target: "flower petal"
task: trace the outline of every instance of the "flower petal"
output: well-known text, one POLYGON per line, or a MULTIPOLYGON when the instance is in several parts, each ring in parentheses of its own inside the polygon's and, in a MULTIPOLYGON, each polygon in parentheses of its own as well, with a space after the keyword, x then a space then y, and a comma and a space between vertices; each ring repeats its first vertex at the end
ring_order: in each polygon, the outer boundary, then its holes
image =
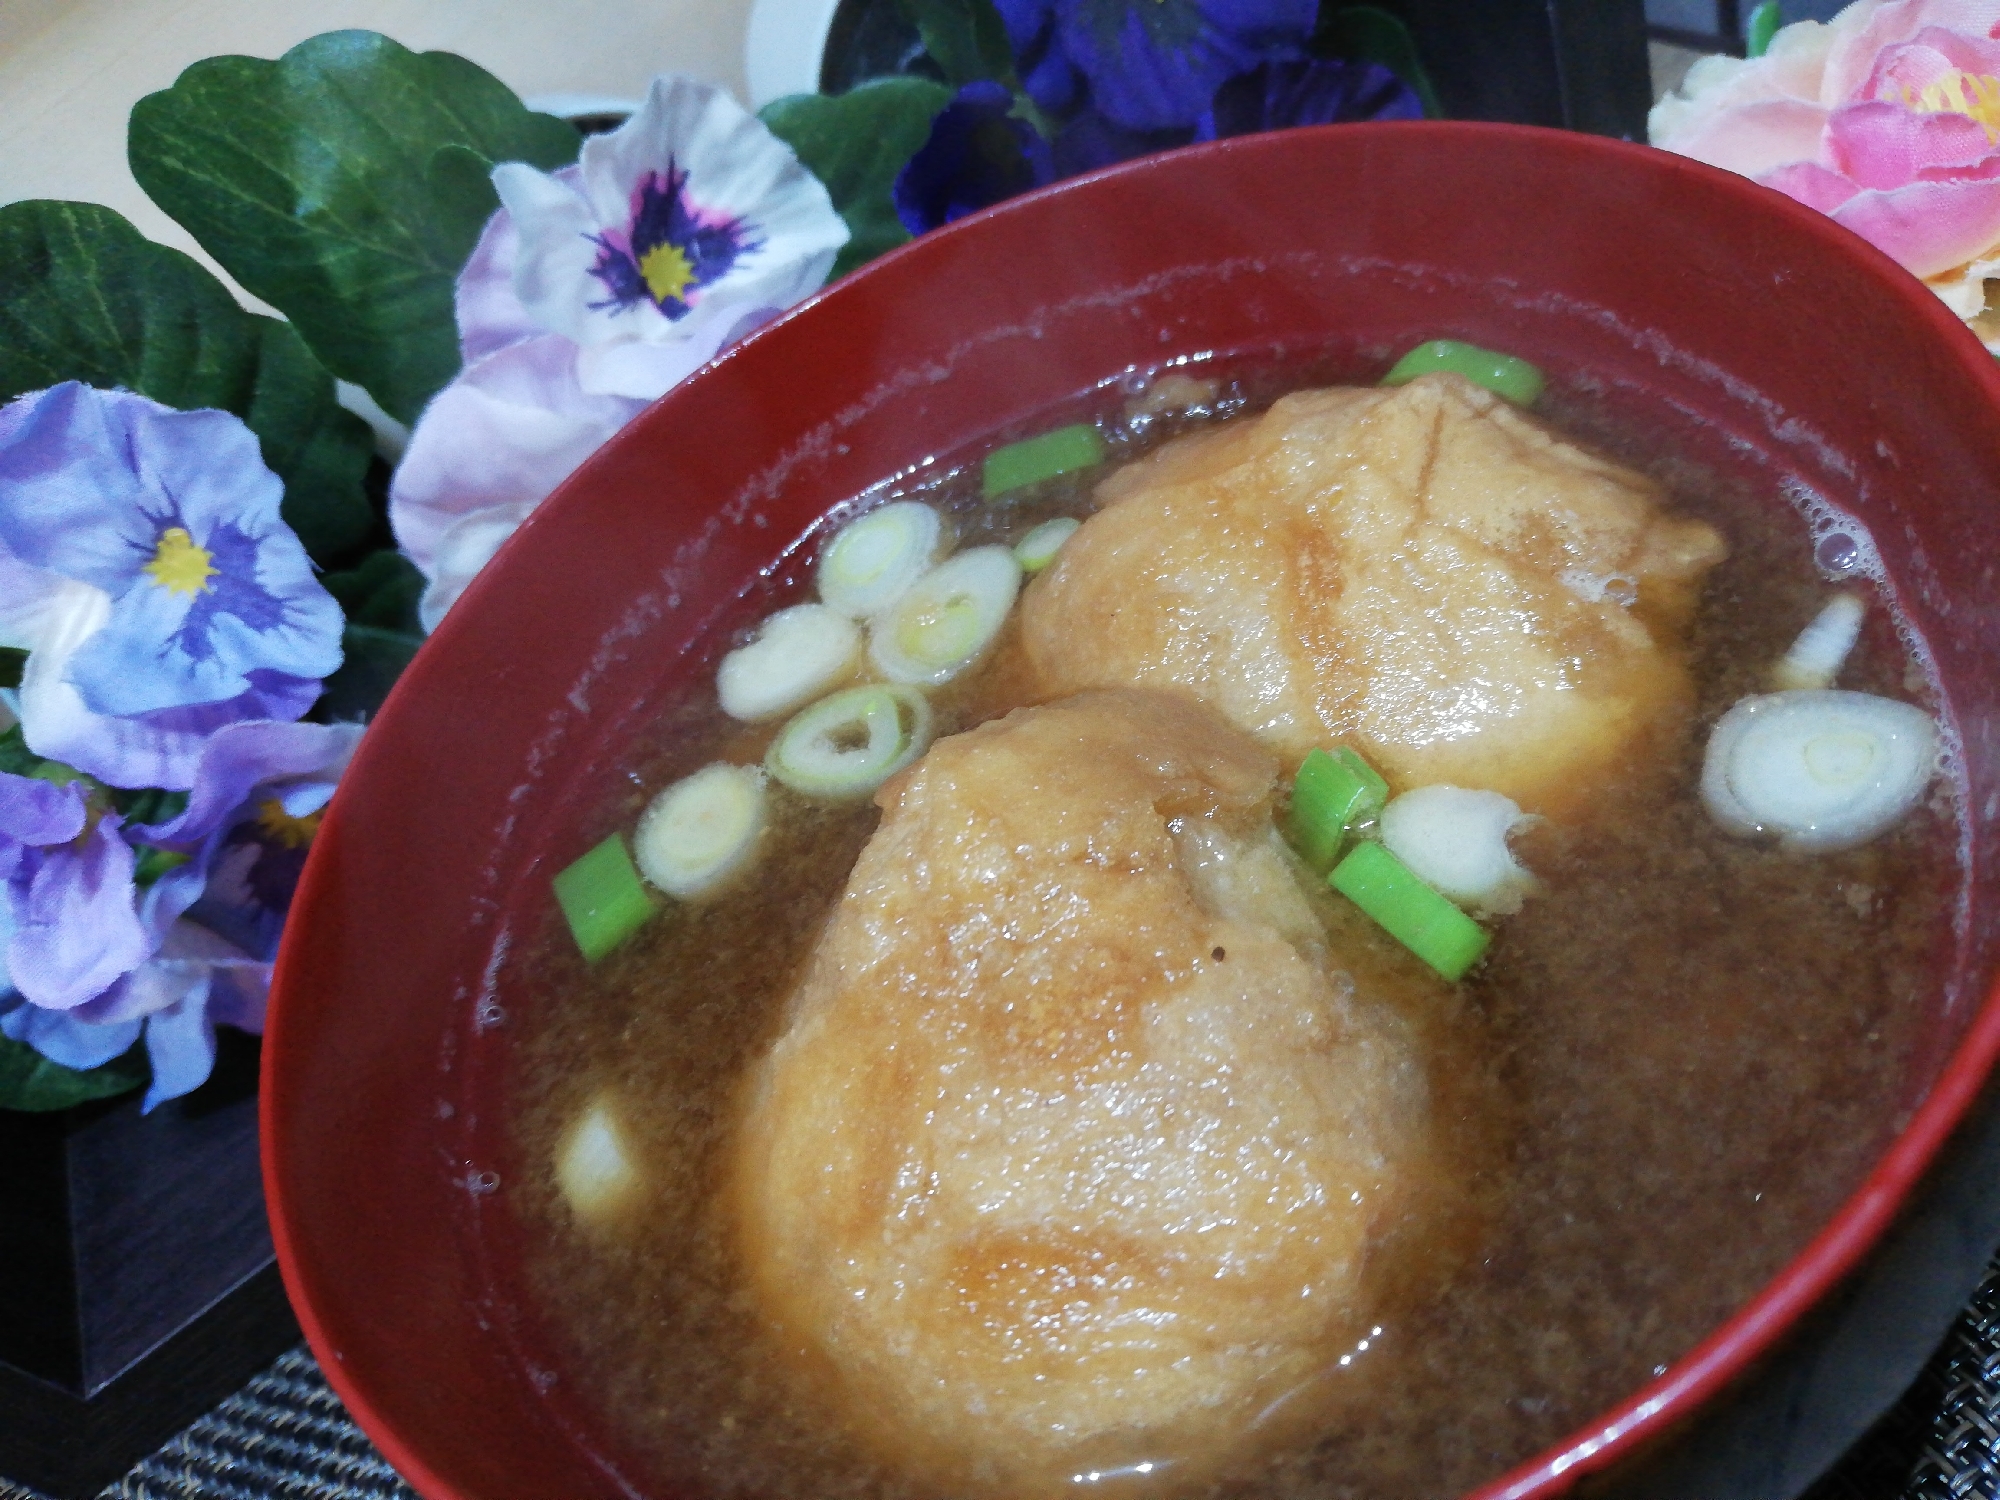
POLYGON ((98 996, 148 956, 154 943, 139 920, 134 901, 132 850, 117 833, 121 820, 116 813, 104 815, 77 847, 67 845, 45 851, 30 872, 17 872, 10 884, 15 928, 5 961, 12 984, 32 1003, 48 1009, 68 1010, 98 996))
POLYGON ((213 977, 204 971, 179 1000, 148 1015, 144 1036, 152 1075, 140 1109, 146 1114, 163 1102, 186 1095, 205 1082, 212 1072, 216 1049, 215 1029, 206 1005, 213 977))
POLYGON ((532 505, 493 506, 464 516, 443 535, 434 551, 431 581, 419 603, 419 620, 426 632, 434 632, 445 614, 531 512, 532 505))
POLYGON ((1222 83, 1196 128, 1195 139, 1208 140, 1305 125, 1423 117, 1423 105, 1415 93, 1392 71, 1378 63, 1313 58, 1263 63, 1222 83))
POLYGON ((1845 176, 1815 162, 1795 162, 1761 176, 1756 180, 1820 212, 1829 214, 1861 191, 1860 186, 1845 176))
POLYGON ((1994 243, 2000 220, 2000 157, 1995 157, 1982 175, 1938 181, 1921 180, 1887 191, 1864 191, 1834 211, 1833 219, 1864 237, 1917 276, 1935 276, 1974 257, 1994 243))
POLYGON ((0 772, 0 843, 10 839, 19 845, 36 846, 67 844, 83 831, 88 814, 83 787, 73 782, 61 785, 31 777, 0 772))
POLYGON ((259 788, 306 781, 330 785, 340 777, 362 733, 361 725, 249 721, 230 724, 216 731, 201 752, 187 806, 177 817, 162 825, 138 825, 127 831, 146 842, 170 848, 187 848, 209 838, 259 788))
MULTIPOLYGON (((459 332, 462 364, 469 365, 504 347, 547 331, 527 310, 514 286, 514 271, 520 239, 511 213, 504 206, 490 218, 455 286, 455 314, 459 332)), ((553 173, 553 181, 576 192, 581 171, 572 165, 553 173)))
POLYGON ((1974 169, 1995 150, 1978 122, 1956 113, 1917 113, 1889 103, 1864 103, 1840 107, 1829 119, 1825 138, 1826 162, 1864 188, 1887 190, 1903 185, 1931 168, 1974 169))
POLYGON ((1217 87, 1229 77, 1276 58, 1297 55, 1311 32, 1317 8, 1310 0, 1061 0, 1058 11, 1062 49, 1089 81, 1094 104, 1114 123, 1139 130, 1192 125, 1207 107, 1217 87))
POLYGON ((139 1020, 96 1024, 77 1016, 74 1011, 51 1011, 24 1001, 0 1015, 0 1034, 26 1045, 58 1065, 84 1071, 101 1066, 126 1052, 139 1037, 142 1024, 139 1020))
POLYGON ((1773 99, 1679 120, 1672 129, 1650 128, 1653 145, 1747 176, 1760 178, 1777 167, 1816 158, 1829 112, 1817 104, 1789 99, 1773 99))
POLYGON ((1940 27, 1971 36, 1993 37, 1999 29, 1991 0, 1891 0, 1885 4, 1850 4, 1829 25, 1835 36, 1826 61, 1821 98, 1830 105, 1872 98, 1867 85, 1879 54, 1893 45, 1912 40, 1928 28, 1940 27))
POLYGON ((401 548, 427 575, 435 578, 439 545, 445 533, 466 515, 497 506, 534 506, 643 407, 636 399, 585 394, 576 377, 576 344, 552 334, 510 345, 469 368, 434 398, 421 417, 390 487, 390 517, 401 548))
POLYGON ((122 592, 152 555, 155 532, 147 513, 160 503, 128 456, 142 445, 137 429, 149 427, 155 404, 124 392, 103 392, 73 381, 21 396, 0 410, 0 485, 8 500, 0 510, 0 550, 25 564, 93 584, 114 594, 122 592))
POLYGON ((910 234, 920 234, 1055 180, 1051 147, 1030 124, 1013 116, 1014 100, 1011 91, 997 82, 979 81, 963 86, 933 119, 927 140, 896 175, 891 193, 899 219, 910 234))
POLYGON ((654 343, 704 338, 711 354, 747 306, 789 306, 821 285, 848 233, 824 188, 771 132, 720 89, 681 78, 656 79, 642 108, 619 129, 585 141, 580 160, 580 193, 517 164, 496 170, 495 180, 520 235, 514 282, 523 304, 540 325, 588 347, 632 338, 654 343), (649 246, 644 235, 670 235, 649 246))

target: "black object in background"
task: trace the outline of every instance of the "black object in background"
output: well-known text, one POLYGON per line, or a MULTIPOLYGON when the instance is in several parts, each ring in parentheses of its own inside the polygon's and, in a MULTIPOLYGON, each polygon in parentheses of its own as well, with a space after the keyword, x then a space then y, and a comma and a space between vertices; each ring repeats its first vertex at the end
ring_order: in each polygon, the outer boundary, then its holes
POLYGON ((257 1040, 224 1030, 213 1076, 198 1091, 142 1116, 137 1094, 42 1115, 0 1110, 0 1458, 0 1475, 63 1500, 94 1494, 297 1342, 299 1334, 277 1276, 257 1166, 257 1040))
MULTIPOLYGON (((1410 31, 1447 116, 1561 127, 1642 141, 1651 100, 1645 0, 1374 0, 1375 7, 1400 17, 1410 31)), ((915 31, 894 0, 841 0, 822 52, 821 90, 837 94, 871 77, 904 72, 931 72, 915 31)), ((1322 0, 1325 7, 1339 9, 1341 0, 1322 0)))

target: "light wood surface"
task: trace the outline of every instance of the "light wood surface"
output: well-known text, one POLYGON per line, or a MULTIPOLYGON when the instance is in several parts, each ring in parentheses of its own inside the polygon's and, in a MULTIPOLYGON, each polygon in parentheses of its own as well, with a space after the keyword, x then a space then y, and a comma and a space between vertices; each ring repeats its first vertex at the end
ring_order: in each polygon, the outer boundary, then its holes
POLYGON ((105 203, 127 216, 146 236, 198 255, 193 240, 147 201, 128 171, 125 156, 125 119, 134 100, 170 85, 184 67, 203 57, 224 52, 272 58, 309 35, 349 26, 378 30, 417 50, 447 49, 473 59, 526 97, 562 94, 634 99, 658 72, 679 72, 723 83, 744 96, 744 41, 748 0, 335 0, 0 0, 0 203, 27 198, 65 198, 105 203))

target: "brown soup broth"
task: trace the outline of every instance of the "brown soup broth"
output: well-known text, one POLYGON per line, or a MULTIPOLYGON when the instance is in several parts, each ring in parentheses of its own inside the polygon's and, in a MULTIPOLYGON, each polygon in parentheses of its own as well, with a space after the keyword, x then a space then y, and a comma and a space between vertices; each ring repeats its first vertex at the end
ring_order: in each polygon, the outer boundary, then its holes
MULTIPOLYGON (((1217 1494, 1383 1497, 1461 1492, 1544 1448, 1685 1354, 1794 1256, 1857 1186, 1913 1104, 1926 999, 1941 981, 1957 879, 1954 810, 1943 787, 1901 828, 1858 850, 1799 859, 1724 835, 1694 793, 1708 725, 1748 691, 1833 590, 1814 566, 1802 517, 1758 482, 1692 461, 1700 433, 1648 440, 1601 390, 1557 386, 1538 414, 1667 485, 1671 507, 1719 527, 1732 550, 1710 576, 1691 640, 1700 696, 1695 729, 1677 772, 1619 827, 1533 830, 1516 845, 1546 891, 1505 921, 1466 991, 1515 1112, 1493 1145, 1505 1178, 1481 1254, 1379 1342, 1369 1394, 1312 1443, 1217 1484, 1217 1494)), ((528 1340, 555 1366, 561 1408, 586 1413, 587 1440, 647 1488, 700 1495, 911 1496, 928 1491, 871 1461, 770 1362, 712 1202, 737 1082, 774 1033, 789 984, 879 816, 872 805, 818 806, 773 783, 773 838, 749 882, 709 906, 668 911, 594 969, 586 969, 553 911, 499 978, 517 1034, 515 1151, 528 1170, 509 1184, 508 1210, 522 1222, 528 1340), (627 1106, 626 1126, 646 1177, 644 1209, 618 1229, 579 1231, 553 1183, 554 1143, 594 1093, 608 1085, 627 1106)), ((627 829, 656 790, 714 759, 754 760, 773 733, 724 720, 707 674, 630 755, 606 815, 627 829)), ((1087 513, 1100 470, 985 503, 974 452, 861 498, 923 498, 955 519, 961 545, 1017 538, 1042 519, 1087 513)), ((1115 387, 1094 402, 1115 463, 1201 422, 1264 406, 1285 389, 1353 375, 1291 365, 1287 377, 1249 372, 1191 414, 1130 420, 1115 387)), ((1880 601, 1839 685, 1934 704, 1880 601)), ((942 736, 1015 705, 1002 650, 992 666, 934 696, 942 736)))

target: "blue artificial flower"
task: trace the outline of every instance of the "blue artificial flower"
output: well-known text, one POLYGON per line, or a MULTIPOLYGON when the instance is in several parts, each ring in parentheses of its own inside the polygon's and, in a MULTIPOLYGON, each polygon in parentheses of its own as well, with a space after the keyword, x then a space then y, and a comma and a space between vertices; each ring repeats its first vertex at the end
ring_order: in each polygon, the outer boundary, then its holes
POLYGON ((1423 118, 1423 107, 1416 93, 1387 67, 1371 62, 1314 59, 1267 62, 1227 80, 1216 90, 1210 106, 1196 125, 1195 139, 1211 140, 1303 125, 1423 118))
POLYGON ((1092 170, 1189 144, 1195 137, 1191 128, 1146 131, 1129 129, 1115 124, 1094 108, 1087 107, 1066 123, 1053 145, 1057 177, 1066 178, 1092 170))
POLYGON ((1077 91, 1071 68, 1087 83, 1091 102, 1114 124, 1139 131, 1193 126, 1222 81, 1276 57, 1301 55, 1317 15, 1317 0, 997 0, 1010 40, 1023 64, 1024 87, 1042 108, 1060 111, 1071 106, 1077 91))
POLYGON ((1055 168, 1050 146, 1033 127, 1013 114, 1014 100, 1009 90, 996 82, 980 81, 963 86, 933 121, 929 138, 899 173, 893 185, 893 199, 900 221, 913 234, 919 234, 1054 180, 1055 168))
POLYGON ((200 742, 222 724, 248 718, 297 718, 341 659, 340 608, 315 579, 304 549, 279 514, 283 484, 264 466, 256 438, 237 418, 219 411, 178 412, 136 395, 67 383, 19 398, 0 411, 0 643, 30 651, 19 696, 22 725, 31 749, 119 786, 187 787, 200 742))
POLYGON ((591 270, 610 294, 607 299, 589 302, 589 308, 625 310, 649 301, 671 320, 680 320, 692 310, 689 293, 725 277, 741 257, 763 247, 743 218, 725 213, 705 216, 687 202, 687 175, 669 155, 664 173, 646 172, 632 191, 630 225, 624 232, 608 229, 591 237, 600 249, 591 270))

